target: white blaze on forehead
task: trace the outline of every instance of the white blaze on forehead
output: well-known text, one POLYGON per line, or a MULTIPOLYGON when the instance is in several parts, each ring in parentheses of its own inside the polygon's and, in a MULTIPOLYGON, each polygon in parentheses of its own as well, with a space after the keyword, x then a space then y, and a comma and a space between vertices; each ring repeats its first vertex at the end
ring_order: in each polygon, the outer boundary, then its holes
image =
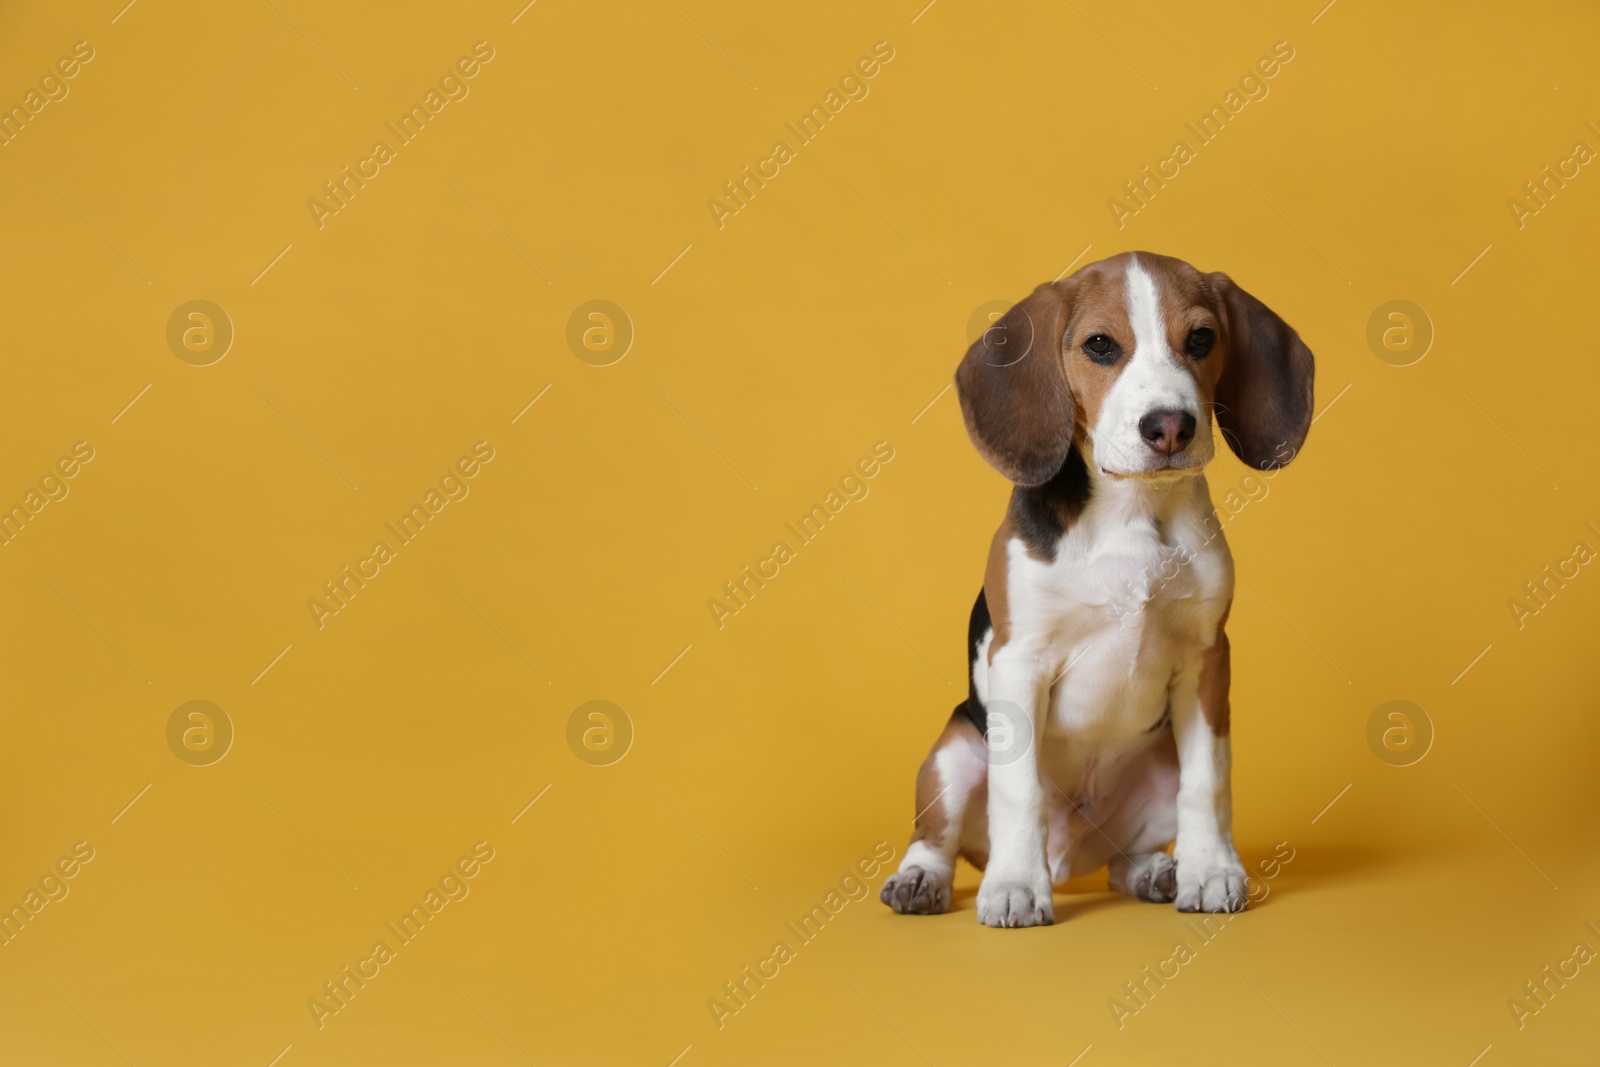
MULTIPOLYGON (((1154 277, 1140 264, 1137 256, 1130 256, 1124 277, 1124 300, 1133 337, 1132 349, 1108 393, 1093 435, 1097 461, 1107 469, 1125 473, 1147 468, 1152 456, 1139 433, 1138 422, 1145 414, 1159 410, 1184 411, 1203 421, 1199 390, 1191 369, 1182 363, 1169 345, 1162 308, 1162 294, 1154 277)), ((1209 460, 1209 448, 1202 433, 1194 446, 1197 461, 1209 460)))
POLYGON ((1135 336, 1134 359, 1147 364, 1153 361, 1172 362, 1172 354, 1168 346, 1160 306, 1160 296, 1154 279, 1140 264, 1136 256, 1131 256, 1125 275, 1125 294, 1130 324, 1135 336))

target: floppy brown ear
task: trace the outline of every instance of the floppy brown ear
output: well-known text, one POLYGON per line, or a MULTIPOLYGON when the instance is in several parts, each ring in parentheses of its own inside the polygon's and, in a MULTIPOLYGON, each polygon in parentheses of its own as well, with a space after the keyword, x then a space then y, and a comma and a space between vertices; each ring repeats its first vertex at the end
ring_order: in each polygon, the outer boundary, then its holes
POLYGON ((1216 419, 1230 447, 1244 463, 1261 470, 1276 469, 1293 459, 1303 444, 1312 419, 1314 362, 1311 351, 1284 320, 1224 274, 1219 272, 1208 277, 1222 304, 1227 360, 1215 391, 1216 419))
POLYGON ((1042 485, 1060 470, 1071 448, 1074 408, 1063 365, 1061 342, 1069 314, 1070 290, 1065 282, 1042 284, 995 323, 969 348, 955 375, 962 412, 971 439, 981 456, 1012 482, 1023 485, 1042 485))

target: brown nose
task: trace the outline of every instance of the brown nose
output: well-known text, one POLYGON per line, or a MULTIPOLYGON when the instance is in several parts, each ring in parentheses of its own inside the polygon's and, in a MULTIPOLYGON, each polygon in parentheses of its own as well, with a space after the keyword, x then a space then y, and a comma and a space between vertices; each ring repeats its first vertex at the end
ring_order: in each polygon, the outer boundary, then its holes
POLYGON ((1147 413, 1139 421, 1139 432, 1148 446, 1159 453, 1170 455, 1183 451, 1193 439, 1196 427, 1196 418, 1189 413, 1170 410, 1158 410, 1147 413))

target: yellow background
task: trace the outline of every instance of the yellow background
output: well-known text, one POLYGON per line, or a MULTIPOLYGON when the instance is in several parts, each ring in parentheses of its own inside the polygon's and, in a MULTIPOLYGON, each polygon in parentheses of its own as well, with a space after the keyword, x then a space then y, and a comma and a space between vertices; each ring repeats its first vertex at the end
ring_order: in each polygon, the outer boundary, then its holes
MULTIPOLYGON (((1600 923, 1594 771, 1599 577, 1587 566, 1520 630, 1506 602, 1600 523, 1593 450, 1595 242, 1600 182, 1588 166, 1519 230, 1506 202, 1581 139, 1596 147, 1595 13, 1564 3, 1069 5, 707 3, 232 4, 8 4, 0 15, 0 103, 19 99, 80 39, 96 56, 0 155, 5 215, 0 500, 9 508, 80 439, 96 456, 0 555, 5 772, 0 773, 0 903, 16 902, 79 840, 96 855, 0 954, 0 1061, 9 1064, 537 1064, 1018 1063, 1550 1064, 1594 1061, 1600 975, 1587 966, 1520 1031, 1506 1002, 1600 923), (851 904, 720 1031, 706 1005, 880 841, 905 849, 916 766, 965 686, 964 623, 1008 489, 969 447, 948 383, 976 308, 1130 247, 1226 271, 1295 325, 1316 353, 1318 419, 1302 456, 1227 525, 1242 580, 1233 611, 1236 837, 1252 873, 1282 840, 1295 850, 1264 904, 1240 917, 1119 1030, 1106 1003, 1185 935, 1184 916, 1103 893, 1103 874, 1058 897, 1053 928, 994 932, 975 923, 968 870, 949 916, 901 919, 871 899, 851 904), (306 1004, 480 839, 496 850, 470 889, 319 1031, 306 1004), (822 535, 719 631, 705 605, 879 440, 896 456, 822 535), (869 88, 719 231, 705 204, 881 40, 895 49, 869 88), (305 605, 481 439, 496 458, 321 631, 305 605), (323 229, 305 205, 481 39, 495 59, 323 229), (1295 58, 1120 231, 1106 203, 1281 40, 1295 58), (1420 764, 1389 767, 1367 747, 1368 717, 1393 698, 1421 705, 1437 736, 1420 764), (591 698, 622 706, 637 735, 620 763, 590 767, 567 748, 567 718, 591 698), (625 359, 596 368, 567 348, 568 315, 593 298, 624 307, 637 334, 625 359), (220 363, 191 367, 167 348, 168 316, 194 298, 225 308, 237 335, 220 363), (195 698, 221 705, 237 733, 220 763, 186 766, 165 741, 172 710, 195 698), (1368 316, 1394 298, 1424 307, 1436 334, 1422 362, 1395 368, 1367 347, 1368 316)), ((1210 476, 1218 498, 1247 473, 1225 452, 1210 476)))

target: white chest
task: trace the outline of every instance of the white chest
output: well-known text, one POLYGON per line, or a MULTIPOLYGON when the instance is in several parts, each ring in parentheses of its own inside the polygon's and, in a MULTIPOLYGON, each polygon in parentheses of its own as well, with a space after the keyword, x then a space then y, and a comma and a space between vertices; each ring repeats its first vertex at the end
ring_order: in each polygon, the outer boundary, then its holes
POLYGON ((1196 669, 1201 651, 1214 640, 1218 624, 1232 596, 1232 568, 1225 542, 1216 533, 1208 496, 1201 482, 1193 491, 1158 501, 1112 497, 1093 502, 1058 547, 1054 561, 1040 561, 1014 546, 1009 566, 1012 640, 1031 643, 1033 656, 1051 671, 1051 709, 1046 732, 1106 740, 1140 735, 1164 714, 1168 686, 1180 672, 1196 669))

